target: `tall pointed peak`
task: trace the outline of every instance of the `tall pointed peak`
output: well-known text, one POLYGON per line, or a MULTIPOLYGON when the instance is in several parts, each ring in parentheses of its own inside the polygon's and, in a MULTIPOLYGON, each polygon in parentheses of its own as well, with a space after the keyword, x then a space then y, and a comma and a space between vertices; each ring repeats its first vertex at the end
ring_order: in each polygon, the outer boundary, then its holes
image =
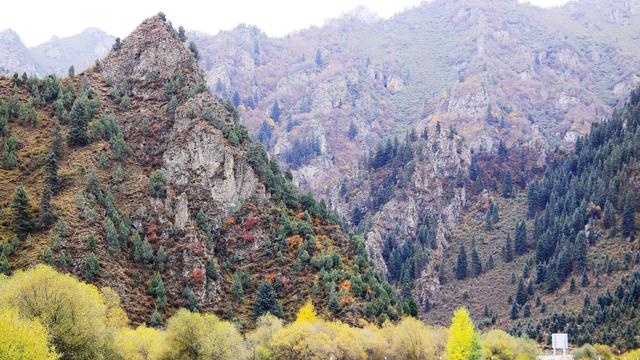
POLYGON ((170 79, 179 73, 183 80, 192 83, 202 82, 202 76, 197 65, 197 61, 181 40, 170 22, 166 21, 164 15, 156 15, 145 20, 130 34, 123 40, 115 44, 112 50, 103 62, 103 72, 113 80, 117 81, 125 79, 135 82, 156 82, 161 83, 170 79))

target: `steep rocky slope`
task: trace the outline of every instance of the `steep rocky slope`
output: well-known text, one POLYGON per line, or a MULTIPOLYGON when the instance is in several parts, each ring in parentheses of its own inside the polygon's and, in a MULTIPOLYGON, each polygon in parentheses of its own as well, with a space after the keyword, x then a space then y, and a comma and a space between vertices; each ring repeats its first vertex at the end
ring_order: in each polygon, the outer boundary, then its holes
POLYGON ((0 79, 1 117, 10 121, 3 129, 3 167, 0 171, 2 199, 1 248, 0 263, 8 258, 9 271, 43 261, 101 285, 108 285, 118 292, 133 322, 158 321, 154 308, 165 317, 181 306, 214 312, 249 326, 254 319, 254 302, 259 295, 283 306, 270 309, 288 318, 310 298, 323 313, 351 322, 361 318, 396 318, 402 312, 389 285, 378 276, 367 259, 362 238, 344 235, 323 202, 315 202, 310 195, 301 195, 274 161, 270 161, 261 146, 251 143, 234 107, 208 94, 198 64, 162 14, 146 20, 98 64, 72 79, 0 79), (29 204, 18 187, 23 184, 29 204))
POLYGON ((586 133, 590 124, 605 117, 638 81, 637 69, 640 56, 632 44, 639 19, 637 1, 584 1, 555 9, 543 9, 508 0, 486 1, 442 1, 424 3, 386 20, 363 21, 356 15, 334 20, 319 28, 311 28, 280 39, 269 38, 258 29, 245 26, 213 36, 192 33, 191 39, 197 43, 210 88, 239 104, 249 131, 266 144, 272 154, 292 167, 294 178, 303 188, 322 194, 343 176, 352 172, 359 159, 365 156, 382 139, 401 133, 426 119, 432 126, 439 120, 444 128, 455 127, 474 149, 495 150, 500 139, 509 145, 523 140, 543 151, 556 145, 570 146, 578 135, 586 133), (272 111, 277 101, 279 111, 272 111), (304 156, 291 155, 304 151, 304 156))

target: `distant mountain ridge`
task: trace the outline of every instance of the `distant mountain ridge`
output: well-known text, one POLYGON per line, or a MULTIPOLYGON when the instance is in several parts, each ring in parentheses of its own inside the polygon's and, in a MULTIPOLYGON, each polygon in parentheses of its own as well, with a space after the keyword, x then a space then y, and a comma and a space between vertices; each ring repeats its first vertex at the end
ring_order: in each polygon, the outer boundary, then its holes
POLYGON ((96 59, 104 57, 109 51, 114 42, 114 37, 97 28, 88 28, 78 34, 66 37, 59 37, 53 36, 50 40, 28 49, 15 31, 8 29, 0 32, 0 73, 6 75, 10 75, 14 73, 33 75, 41 77, 51 74, 59 76, 67 74, 69 67, 73 65, 76 72, 80 72, 94 64, 96 59))
POLYGON ((544 9, 510 0, 483 1, 473 0, 435 0, 409 9, 390 18, 372 22, 364 21, 357 13, 329 21, 322 27, 314 27, 279 38, 270 38, 256 27, 244 26, 212 36, 193 34, 191 39, 198 44, 209 87, 225 98, 236 99, 248 129, 267 146, 271 154, 291 165, 295 181, 304 188, 323 195, 345 175, 350 175, 358 162, 382 139, 402 134, 418 124, 441 122, 444 128, 453 127, 470 142, 473 148, 495 149, 501 139, 509 145, 523 141, 544 151, 558 145, 570 147, 578 136, 587 132, 591 123, 603 120, 637 83, 640 54, 633 45, 640 22, 640 2, 612 0, 571 2, 561 7, 544 9), (300 150, 305 140, 307 144, 315 141, 320 145, 300 162, 289 155, 300 150), (278 119, 269 120, 277 101, 278 119))

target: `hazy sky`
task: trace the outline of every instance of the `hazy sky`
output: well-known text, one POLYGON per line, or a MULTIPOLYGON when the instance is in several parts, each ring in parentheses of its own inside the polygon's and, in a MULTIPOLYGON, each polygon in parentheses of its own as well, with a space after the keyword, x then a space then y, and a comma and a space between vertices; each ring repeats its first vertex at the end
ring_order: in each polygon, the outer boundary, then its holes
MULTIPOLYGON (((99 7, 92 6, 93 1, 71 0, 7 0, 0 15, 0 29, 13 28, 28 46, 33 46, 48 40, 53 34, 62 37, 75 34, 89 27, 97 27, 115 36, 124 37, 145 18, 163 10, 176 27, 182 25, 189 30, 196 30, 214 34, 221 30, 231 29, 240 23, 255 25, 271 36, 279 36, 314 25, 321 25, 325 19, 335 17, 360 5, 364 5, 383 17, 388 17, 407 8, 419 4, 421 0, 203 0, 156 0, 152 1, 124 0, 101 1, 99 7)), ((564 4, 568 0, 527 0, 534 5, 551 6, 564 4)))

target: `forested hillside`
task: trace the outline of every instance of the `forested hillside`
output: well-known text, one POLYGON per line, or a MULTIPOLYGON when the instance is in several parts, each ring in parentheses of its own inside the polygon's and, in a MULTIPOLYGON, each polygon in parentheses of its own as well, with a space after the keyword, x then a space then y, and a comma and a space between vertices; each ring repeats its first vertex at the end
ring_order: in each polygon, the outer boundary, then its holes
POLYGON ((178 32, 160 15, 145 20, 127 39, 116 41, 110 54, 86 72, 69 78, 15 76, 0 79, 0 125, 2 140, 0 251, 0 267, 5 274, 42 262, 101 286, 108 285, 121 295, 123 306, 134 323, 162 324, 180 306, 196 311, 212 311, 242 327, 252 327, 256 319, 266 311, 290 320, 299 306, 311 298, 321 314, 354 323, 364 318, 374 321, 399 318, 404 310, 391 288, 375 271, 367 256, 361 236, 344 234, 324 202, 316 202, 311 195, 300 193, 275 161, 270 160, 261 145, 251 142, 233 105, 208 95, 194 57, 198 49, 185 47, 178 32))
POLYGON ((635 239, 636 227, 637 149, 638 93, 637 89, 611 119, 594 125, 588 135, 577 139, 575 151, 558 150, 547 154, 544 164, 540 166, 536 153, 527 147, 500 145, 496 151, 472 151, 454 129, 425 126, 409 132, 403 140, 388 141, 362 162, 360 175, 342 183, 332 199, 351 227, 367 234, 369 252, 376 265, 405 298, 413 296, 424 321, 445 324, 447 316, 457 306, 467 306, 480 321, 480 326, 499 326, 546 342, 551 331, 564 329, 574 334, 578 343, 598 342, 613 345, 620 349, 631 349, 637 346, 633 337, 635 313, 633 289, 629 293, 617 288, 621 282, 633 287, 634 280, 624 280, 638 267, 638 247, 635 239), (582 317, 572 317, 583 308, 587 304, 582 317), (619 294, 617 302, 610 299, 613 293, 619 294))
POLYGON ((545 319, 535 328, 528 326, 524 331, 534 338, 541 333, 564 330, 574 333, 579 342, 598 342, 616 345, 620 348, 636 348, 639 344, 635 335, 638 330, 639 272, 629 273, 640 264, 640 254, 637 241, 638 177, 638 160, 640 156, 640 90, 633 90, 627 104, 608 121, 593 126, 589 134, 577 141, 575 150, 564 159, 554 163, 547 169, 543 178, 530 184, 528 188, 528 208, 530 215, 535 216, 533 232, 536 265, 535 282, 543 291, 554 292, 569 280, 570 289, 595 283, 597 288, 607 288, 587 293, 583 298, 582 311, 577 310, 555 313, 545 319), (601 250, 601 243, 610 241, 624 249, 624 253, 601 250), (614 281, 611 274, 621 274, 619 283, 614 281))

